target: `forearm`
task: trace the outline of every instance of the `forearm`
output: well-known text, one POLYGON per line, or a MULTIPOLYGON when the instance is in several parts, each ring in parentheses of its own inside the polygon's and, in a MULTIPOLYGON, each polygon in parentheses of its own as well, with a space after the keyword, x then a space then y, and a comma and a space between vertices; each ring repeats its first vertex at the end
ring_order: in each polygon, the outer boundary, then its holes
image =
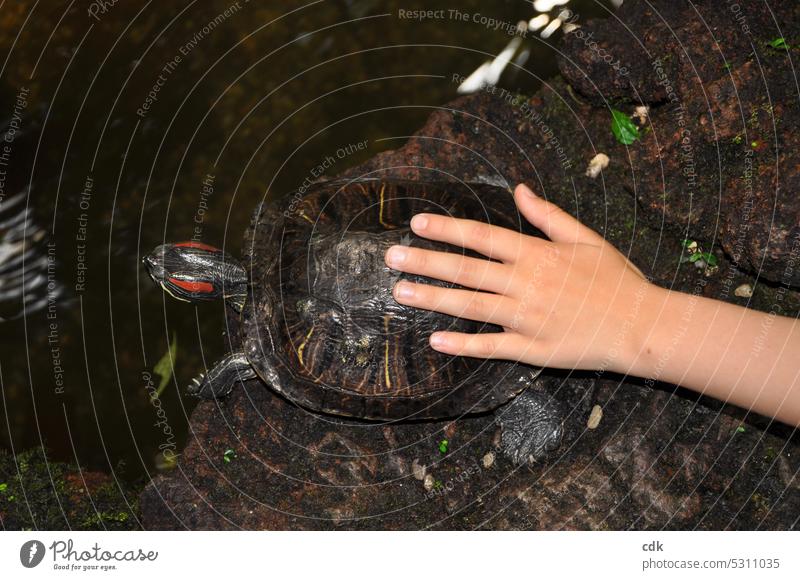
POLYGON ((388 266, 399 271, 443 280, 470 290, 400 281, 392 291, 398 303, 504 327, 507 332, 469 334, 449 331, 433 333, 430 346, 445 354, 520 361, 539 366, 609 370, 672 383, 800 427, 800 322, 696 296, 669 291, 650 284, 639 270, 597 233, 521 184, 514 191, 516 203, 523 216, 551 240, 547 241, 491 225, 432 214, 417 214, 410 223, 414 233, 431 240, 461 246, 493 259, 487 260, 403 246, 391 247, 385 258, 388 266))
POLYGON ((756 412, 770 416, 792 425, 800 425, 800 324, 793 319, 760 312, 710 299, 662 289, 650 295, 637 329, 634 348, 624 370, 637 376, 673 383, 756 412))

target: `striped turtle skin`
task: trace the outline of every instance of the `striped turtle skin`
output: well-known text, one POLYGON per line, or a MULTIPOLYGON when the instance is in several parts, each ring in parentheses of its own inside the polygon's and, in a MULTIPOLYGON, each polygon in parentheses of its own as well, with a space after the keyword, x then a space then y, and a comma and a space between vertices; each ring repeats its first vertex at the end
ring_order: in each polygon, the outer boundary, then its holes
POLYGON ((241 336, 244 356, 263 381, 295 403, 316 411, 367 419, 417 419, 451 417, 492 410, 532 385, 540 370, 520 363, 450 356, 433 351, 428 342, 431 332, 446 329, 470 333, 501 331, 499 327, 399 305, 390 291, 400 278, 439 285, 447 283, 393 271, 384 264, 385 250, 396 244, 470 254, 462 249, 417 237, 408 226, 413 214, 424 212, 474 219, 533 235, 542 236, 519 215, 509 190, 484 184, 432 183, 378 179, 324 182, 303 192, 258 205, 246 234, 243 264, 251 279, 241 313, 241 336))

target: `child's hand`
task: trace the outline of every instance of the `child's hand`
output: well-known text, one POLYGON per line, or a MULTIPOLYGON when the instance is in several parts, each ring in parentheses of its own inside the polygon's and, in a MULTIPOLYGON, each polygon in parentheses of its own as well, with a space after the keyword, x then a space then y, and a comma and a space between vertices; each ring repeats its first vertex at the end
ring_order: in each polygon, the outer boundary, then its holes
POLYGON ((648 315, 643 305, 645 297, 663 291, 648 282, 637 268, 600 236, 554 205, 538 197, 525 185, 519 185, 515 192, 516 203, 523 216, 553 241, 548 241, 478 222, 429 214, 418 214, 411 221, 412 231, 421 236, 471 249, 499 262, 395 245, 386 253, 386 262, 391 268, 451 282, 474 290, 444 288, 401 281, 394 287, 394 297, 399 303, 502 326, 506 332, 473 335, 451 332, 436 332, 431 337, 431 346, 440 352, 486 358, 504 358, 548 367, 616 370, 626 373, 639 351, 643 337, 638 335, 639 320, 648 315))
POLYGON ((650 284, 633 264, 602 238, 557 207, 537 197, 522 184, 514 192, 520 212, 553 241, 547 241, 473 221, 426 214, 415 215, 410 225, 418 235, 471 249, 498 261, 491 261, 401 246, 390 247, 385 258, 388 265, 398 270, 444 280, 475 290, 451 289, 400 281, 393 293, 399 303, 503 326, 506 332, 473 335, 438 331, 431 336, 431 347, 446 353, 487 358, 502 358, 530 363, 538 366, 615 371, 677 384, 800 427, 800 373, 795 362, 800 354, 800 320, 768 314, 703 297, 666 290, 650 284), (692 348, 680 347, 690 338, 692 348))

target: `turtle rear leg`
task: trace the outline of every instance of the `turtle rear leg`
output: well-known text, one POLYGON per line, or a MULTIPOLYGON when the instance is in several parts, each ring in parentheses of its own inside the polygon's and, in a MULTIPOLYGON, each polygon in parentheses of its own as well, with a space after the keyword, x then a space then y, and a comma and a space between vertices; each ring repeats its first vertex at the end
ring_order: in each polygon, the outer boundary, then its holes
POLYGON ((198 377, 194 378, 188 388, 188 393, 205 399, 217 399, 227 396, 232 390, 236 383, 255 378, 257 375, 243 352, 236 352, 228 355, 217 361, 207 373, 201 373, 198 377))
POLYGON ((529 388, 496 412, 496 421, 501 427, 501 445, 503 453, 516 464, 533 463, 545 457, 560 446, 564 433, 564 411, 559 403, 548 394, 529 388))

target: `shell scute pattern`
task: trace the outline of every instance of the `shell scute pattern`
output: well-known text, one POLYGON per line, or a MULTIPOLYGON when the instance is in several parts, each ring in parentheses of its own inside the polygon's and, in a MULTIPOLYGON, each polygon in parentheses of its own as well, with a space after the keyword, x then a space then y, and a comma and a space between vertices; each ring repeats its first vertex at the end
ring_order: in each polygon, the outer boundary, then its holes
POLYGON ((482 411, 496 407, 527 387, 537 370, 504 361, 489 361, 444 355, 429 348, 428 339, 433 330, 445 329, 469 332, 497 332, 497 327, 402 306, 395 302, 390 291, 400 277, 440 285, 447 284, 415 276, 401 275, 385 266, 383 257, 387 248, 395 243, 460 253, 464 250, 415 237, 408 226, 412 215, 424 211, 477 219, 534 234, 539 234, 519 218, 510 192, 493 186, 370 180, 319 184, 298 197, 294 196, 259 208, 246 235, 245 253, 251 269, 250 302, 260 307, 243 310, 242 335, 248 357, 258 373, 281 376, 279 390, 295 401, 320 411, 363 417, 435 417, 482 411))

